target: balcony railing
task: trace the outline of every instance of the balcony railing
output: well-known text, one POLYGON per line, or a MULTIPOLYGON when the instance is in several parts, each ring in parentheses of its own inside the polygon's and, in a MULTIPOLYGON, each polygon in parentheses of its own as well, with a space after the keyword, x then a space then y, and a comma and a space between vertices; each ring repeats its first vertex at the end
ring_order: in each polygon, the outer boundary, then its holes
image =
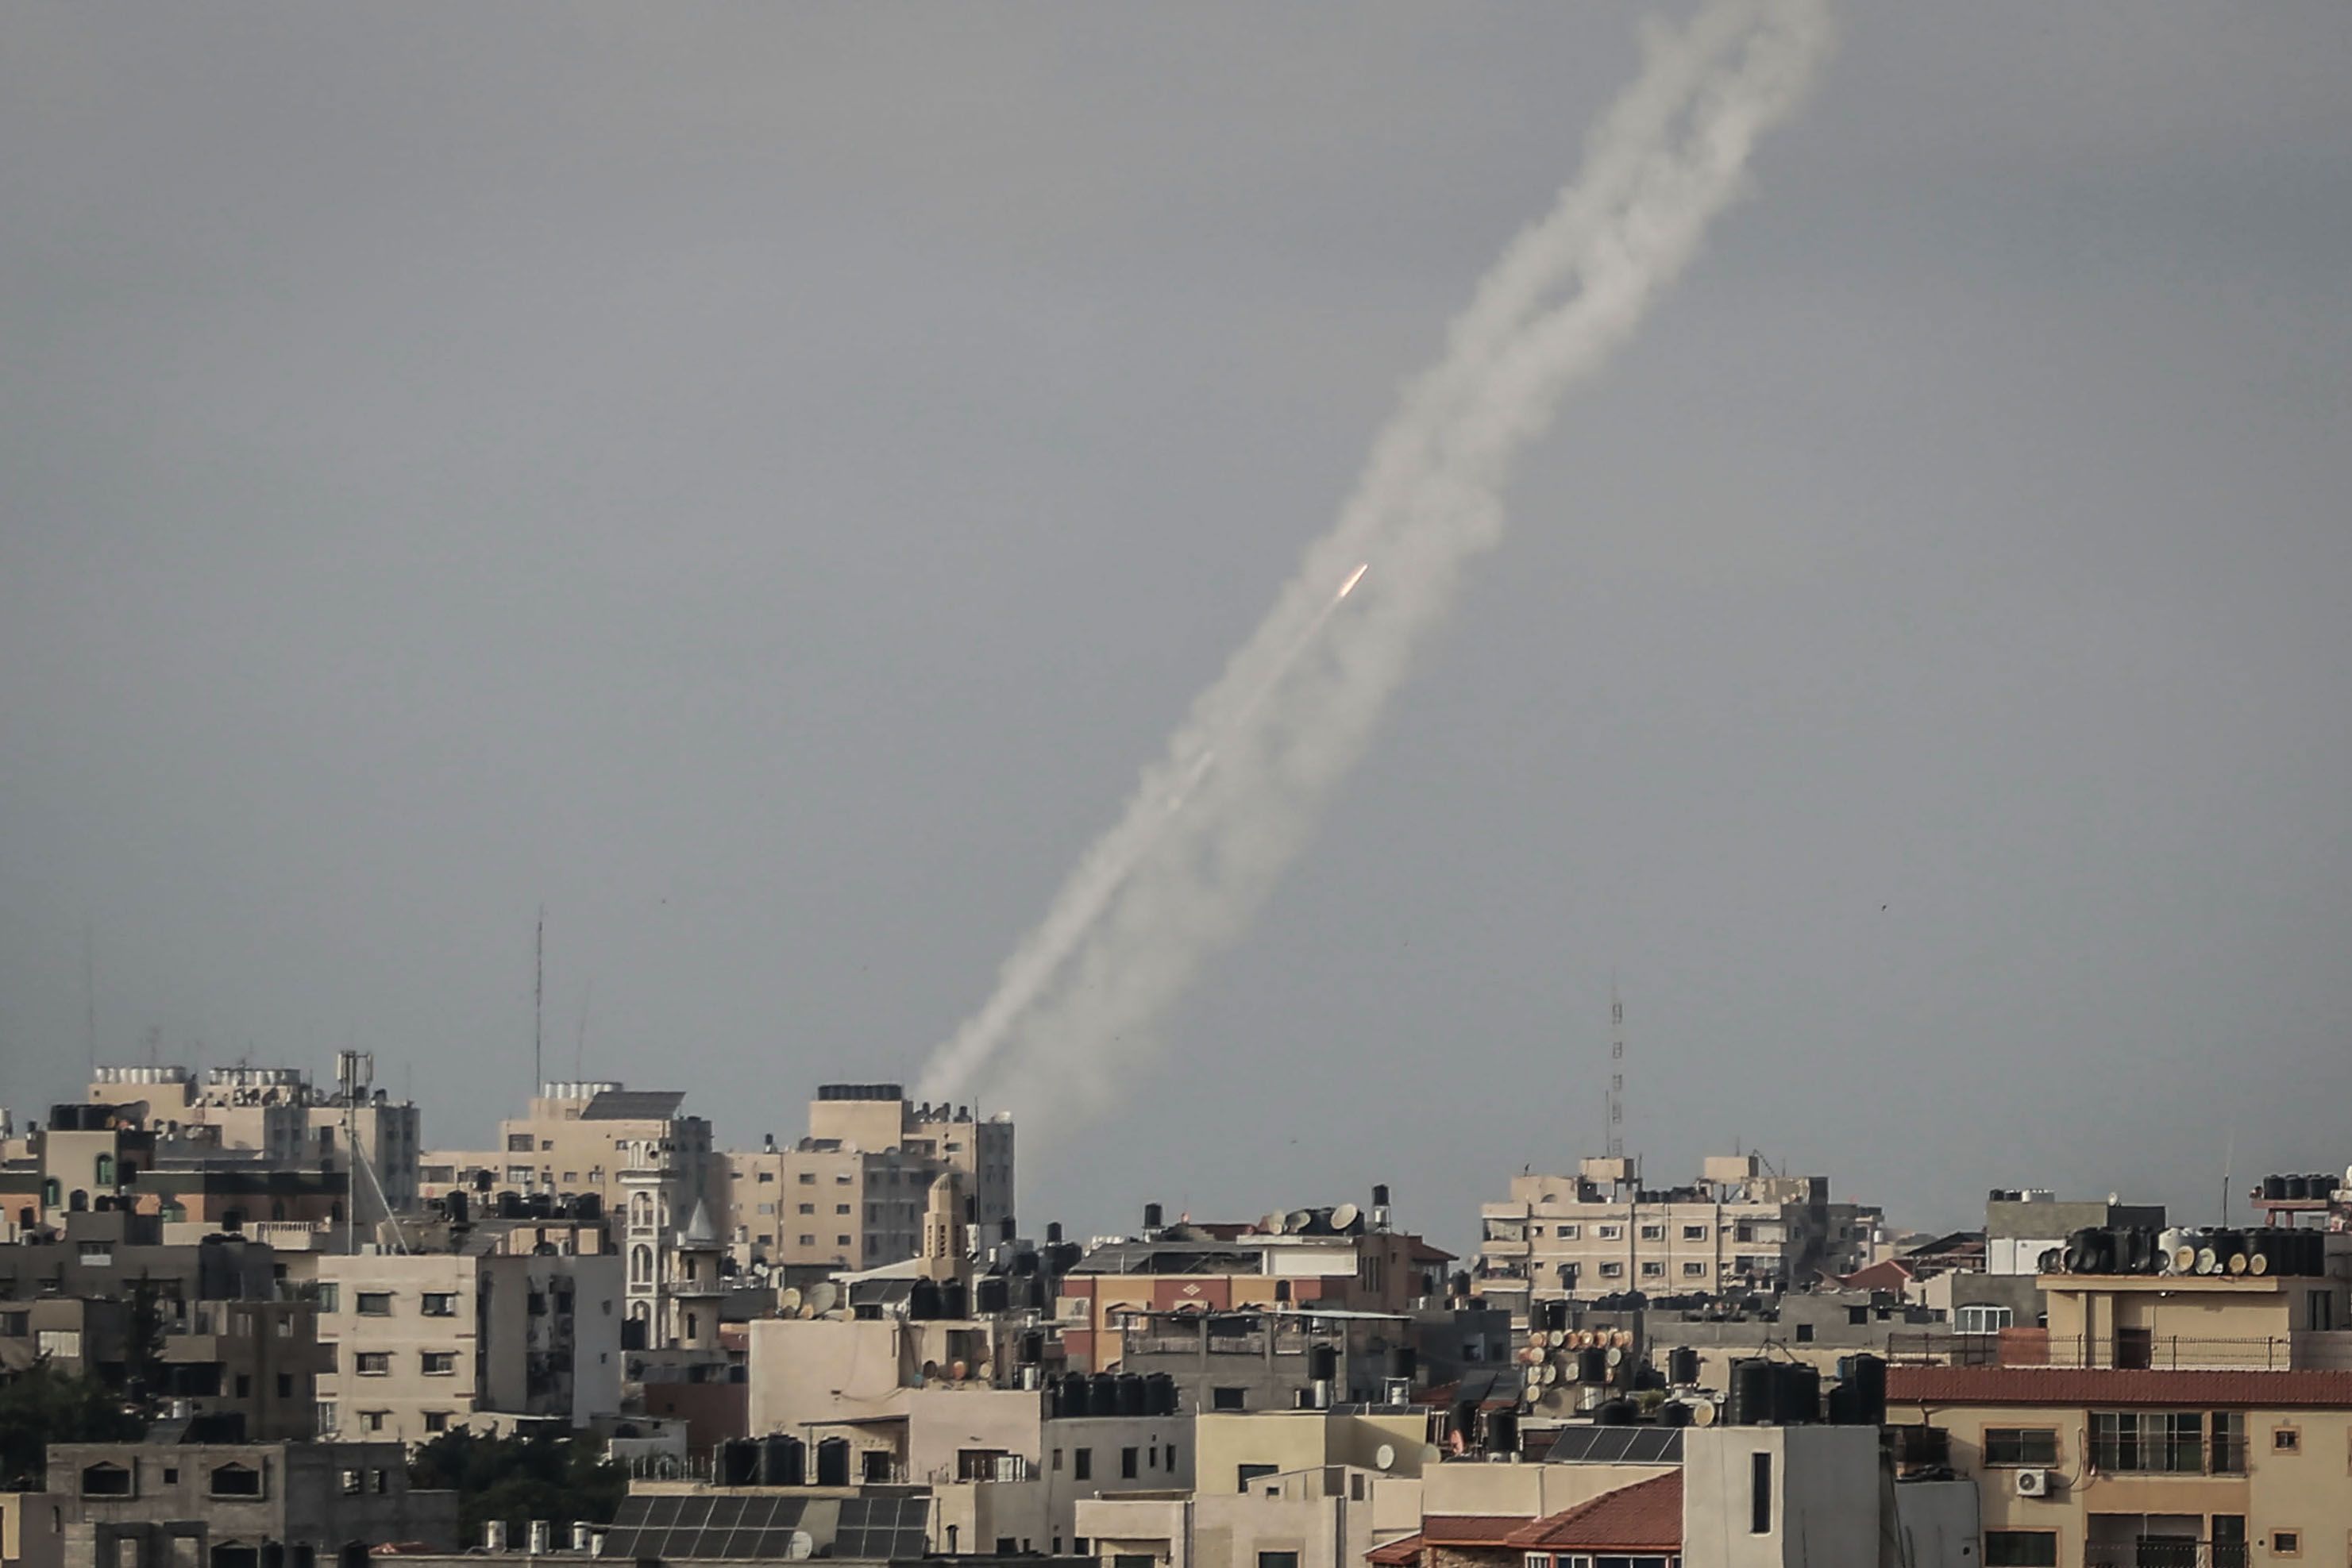
POLYGON ((2084 1568, 2251 1568, 2251 1550, 2245 1542, 2218 1542, 2175 1538, 2144 1537, 2132 1542, 2087 1543, 2084 1550, 2084 1568))
POLYGON ((2317 1349, 2287 1336, 2228 1338, 2168 1335, 2146 1337, 2058 1336, 2041 1330, 2010 1330, 1986 1334, 1964 1334, 1943 1330, 1890 1334, 1888 1358, 1896 1364, 1968 1366, 2048 1367, 2070 1369, 2242 1370, 2287 1370, 2315 1365, 2342 1364, 2330 1345, 2326 1358, 2314 1360, 2317 1349))

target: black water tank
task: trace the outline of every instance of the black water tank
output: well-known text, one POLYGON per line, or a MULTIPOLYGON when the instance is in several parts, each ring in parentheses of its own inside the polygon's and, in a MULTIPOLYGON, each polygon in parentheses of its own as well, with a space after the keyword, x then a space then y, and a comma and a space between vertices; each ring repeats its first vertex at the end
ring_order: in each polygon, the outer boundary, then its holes
POLYGON ((2281 1175, 2270 1175, 2263 1179, 2261 1189, 2263 1197, 2275 1201, 2286 1198, 2288 1178, 2281 1175))
POLYGON ((1608 1375, 1607 1351, 1603 1348, 1588 1346, 1578 1352, 1578 1382, 1588 1385, 1597 1385, 1606 1382, 1608 1375))
POLYGON ((1318 1344, 1310 1349, 1310 1378, 1317 1381, 1330 1382, 1339 1376, 1339 1354, 1337 1347, 1327 1344, 1318 1344))
POLYGON ((1698 1382, 1700 1371, 1700 1356, 1696 1349, 1688 1346, 1677 1346, 1668 1352, 1668 1379, 1671 1385, 1685 1386, 1694 1385, 1698 1382))
POLYGON ((1775 1402, 1777 1421, 1785 1425, 1818 1423, 1822 1417, 1821 1374, 1817 1368, 1805 1364, 1780 1364, 1778 1374, 1780 1385, 1775 1402))
POLYGON ((721 1484, 730 1487, 744 1487, 757 1484, 761 1469, 760 1445, 756 1440, 742 1439, 724 1441, 719 1447, 719 1472, 721 1484))
MULTIPOLYGON (((2282 1192, 2279 1196, 2288 1201, 2307 1200, 2311 1196, 2309 1176, 2303 1175, 2289 1175, 2281 1178, 2282 1192)), ((2267 1197, 2267 1185, 2266 1181, 2265 1187, 2267 1197)))
POLYGON ((846 1438, 834 1437, 821 1440, 817 1446, 816 1470, 816 1484, 822 1487, 847 1487, 850 1483, 850 1444, 846 1438))
POLYGON ((1725 1416, 1728 1425, 1751 1426, 1769 1423, 1779 1419, 1776 1400, 1780 1386, 1773 1363, 1760 1358, 1744 1358, 1732 1363, 1725 1416))
POLYGON ((1008 1310, 1010 1285, 1004 1277, 991 1275, 976 1280, 973 1286, 974 1310, 981 1315, 1001 1314, 1008 1310))
POLYGON ((1143 1228, 1147 1230, 1157 1230, 1162 1228, 1164 1210, 1160 1203, 1146 1203, 1143 1208, 1143 1228))
POLYGON ((467 1194, 462 1189, 450 1191, 445 1201, 445 1208, 449 1221, 454 1225, 465 1225, 468 1223, 469 1201, 467 1194))
POLYGON ((1607 1427, 1622 1427, 1634 1425, 1636 1417, 1636 1407, 1632 1400, 1618 1398, 1605 1401, 1594 1411, 1594 1420, 1597 1425, 1607 1427))
POLYGON ((760 1485, 773 1487, 797 1487, 805 1484, 805 1455, 801 1439, 789 1435, 778 1434, 766 1437, 761 1443, 760 1485))
POLYGON ((908 1317, 914 1321, 929 1321, 941 1316, 941 1291, 938 1283, 930 1280, 919 1278, 912 1282, 908 1300, 908 1317))
POLYGON ((1488 1416, 1486 1426, 1486 1449, 1491 1454, 1517 1454, 1518 1448, 1518 1424, 1517 1411, 1506 1408, 1494 1411, 1488 1416))
POLYGON ((1063 1240, 1063 1227, 1060 1221, 1053 1221, 1046 1226, 1045 1240, 1049 1244, 1057 1244, 1063 1240))
POLYGON ((1109 1373, 1097 1373, 1091 1378, 1089 1386, 1088 1415, 1096 1416, 1117 1416, 1119 1412, 1119 1402, 1118 1378, 1109 1373))
POLYGON ((1877 1426, 1885 1423, 1887 1392, 1887 1364, 1882 1357, 1869 1354, 1860 1354, 1849 1358, 1843 1385, 1853 1390, 1853 1419, 1856 1424, 1877 1426))
POLYGON ((961 1279, 950 1279, 942 1282, 939 1290, 940 1315, 946 1319, 958 1321, 966 1320, 970 1315, 970 1294, 968 1287, 961 1279))
POLYGON ((1670 1400, 1661 1406, 1658 1411, 1658 1421, 1662 1427, 1672 1428, 1687 1427, 1693 1424, 1692 1407, 1687 1403, 1670 1400))
POLYGON ((584 1222, 600 1222, 604 1214, 604 1201, 600 1193, 589 1192, 577 1195, 574 1203, 574 1211, 578 1219, 584 1222))
POLYGON ((1173 1376, 1163 1373, 1147 1375, 1146 1381, 1148 1414, 1171 1416, 1177 1413, 1179 1406, 1179 1391, 1173 1376))
POLYGON ((1121 1375, 1118 1379, 1118 1414, 1123 1416, 1143 1416, 1148 1413, 1146 1389, 1142 1377, 1138 1375, 1121 1375))

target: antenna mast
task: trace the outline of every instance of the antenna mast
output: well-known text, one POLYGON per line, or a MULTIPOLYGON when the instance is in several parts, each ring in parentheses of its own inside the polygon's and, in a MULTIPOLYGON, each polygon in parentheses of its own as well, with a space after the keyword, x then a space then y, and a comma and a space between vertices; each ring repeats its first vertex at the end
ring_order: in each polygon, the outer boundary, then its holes
POLYGON ((87 1046, 93 1082, 99 1063, 99 1047, 96 1023, 94 926, 86 921, 84 933, 85 1028, 87 1046))
POLYGON ((1624 1045, 1623 1023, 1624 1010, 1613 980, 1611 987, 1611 1062, 1606 1100, 1607 1126, 1604 1153, 1608 1158, 1622 1158, 1622 1103, 1624 1045))
POLYGON ((543 957, 544 904, 540 906, 535 932, 534 966, 534 1047, 533 1073, 530 1092, 534 1096, 540 1093, 540 1086, 543 1081, 543 957))

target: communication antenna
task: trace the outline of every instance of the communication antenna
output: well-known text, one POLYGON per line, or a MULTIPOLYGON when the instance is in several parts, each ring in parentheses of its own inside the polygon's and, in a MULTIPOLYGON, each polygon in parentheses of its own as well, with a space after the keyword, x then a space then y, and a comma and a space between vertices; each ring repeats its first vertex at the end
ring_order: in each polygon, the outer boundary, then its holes
POLYGON ((543 959, 544 908, 542 904, 539 909, 535 935, 534 961, 534 1056, 530 1094, 537 1095, 543 1082, 543 959))
POLYGON ((99 1050, 96 1022, 94 933, 94 926, 86 921, 84 932, 85 1028, 87 1046, 94 1081, 99 1061, 99 1050))
POLYGON ((1604 1152, 1607 1157, 1614 1159, 1622 1157, 1623 1066, 1625 1050, 1623 1028, 1624 1010, 1613 980, 1611 987, 1611 1032, 1610 1070, 1606 1100, 1607 1124, 1604 1152))

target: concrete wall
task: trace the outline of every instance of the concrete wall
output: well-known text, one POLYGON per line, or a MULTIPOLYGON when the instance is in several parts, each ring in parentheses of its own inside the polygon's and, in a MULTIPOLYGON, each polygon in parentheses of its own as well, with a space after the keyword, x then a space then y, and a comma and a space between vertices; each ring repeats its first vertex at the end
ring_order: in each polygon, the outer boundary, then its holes
POLYGON ((1332 1465, 1346 1465, 1376 1470, 1379 1450, 1385 1446, 1392 1452, 1391 1474, 1419 1474, 1430 1451, 1425 1437, 1426 1417, 1418 1411, 1394 1415, 1292 1411, 1253 1414, 1202 1414, 1194 1418, 1198 1489, 1206 1496, 1238 1492, 1242 1467, 1271 1466, 1275 1475, 1332 1465))
POLYGON ((1876 1568, 1879 1550, 1879 1451, 1876 1427, 1801 1426, 1779 1427, 1723 1427, 1685 1430, 1684 1568, 1876 1568), (1754 1531, 1755 1457, 1769 1457, 1769 1529, 1754 1531))

